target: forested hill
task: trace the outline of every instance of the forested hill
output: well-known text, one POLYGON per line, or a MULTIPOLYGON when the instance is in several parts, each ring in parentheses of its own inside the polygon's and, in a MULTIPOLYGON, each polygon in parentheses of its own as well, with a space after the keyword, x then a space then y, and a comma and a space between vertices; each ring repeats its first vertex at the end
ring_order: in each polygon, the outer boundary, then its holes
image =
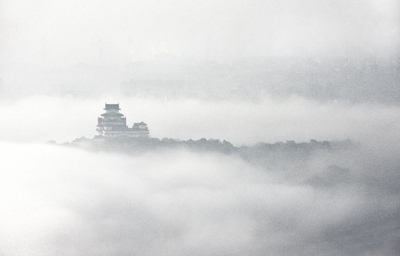
POLYGON ((260 143, 250 146, 234 146, 231 142, 211 139, 189 140, 184 141, 167 138, 162 139, 154 138, 114 138, 101 140, 97 137, 89 139, 83 137, 73 141, 72 143, 60 144, 64 146, 100 152, 106 152, 121 153, 134 156, 149 152, 157 152, 173 150, 187 150, 192 152, 215 153, 240 156, 244 160, 262 167, 272 169, 289 167, 294 165, 300 168, 308 163, 310 159, 317 154, 323 154, 328 155, 339 152, 344 152, 356 148, 356 144, 349 140, 329 142, 325 141, 321 142, 313 140, 307 143, 297 143, 293 141, 279 142, 272 144, 264 143, 260 143))
POLYGON ((305 153, 317 150, 327 150, 332 151, 356 147, 352 140, 336 141, 331 142, 327 141, 320 142, 315 140, 308 142, 296 143, 295 141, 277 142, 272 144, 266 143, 260 143, 250 146, 235 146, 231 143, 225 140, 221 141, 217 139, 208 139, 203 138, 198 140, 179 140, 168 138, 159 139, 157 138, 132 138, 126 137, 102 139, 97 138, 89 139, 82 137, 70 143, 60 144, 65 146, 81 148, 96 151, 123 152, 127 154, 136 154, 156 150, 185 149, 198 152, 202 151, 209 152, 217 152, 227 154, 238 153, 244 156, 253 154, 259 152, 292 152, 305 153))

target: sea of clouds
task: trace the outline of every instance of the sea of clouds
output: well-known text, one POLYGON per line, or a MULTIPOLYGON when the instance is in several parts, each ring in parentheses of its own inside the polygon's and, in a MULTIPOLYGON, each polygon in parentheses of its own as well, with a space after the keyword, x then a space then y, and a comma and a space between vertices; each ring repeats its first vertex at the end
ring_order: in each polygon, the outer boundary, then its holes
POLYGON ((0 117, 3 121, 0 146, 0 255, 20 255, 398 255, 400 251, 400 143, 400 108, 396 106, 334 102, 323 103, 296 97, 285 99, 265 99, 258 102, 234 102, 220 101, 140 99, 134 98, 82 99, 34 96, 13 100, 2 100, 0 117), (235 155, 225 155, 211 152, 197 153, 180 149, 151 152, 137 156, 122 154, 87 151, 54 145, 44 145, 46 140, 69 141, 82 136, 90 138, 95 135, 96 118, 102 113, 105 101, 112 104, 118 102, 129 124, 142 121, 148 123, 152 137, 169 137, 177 139, 202 138, 226 139, 236 145, 293 140, 299 141, 351 139, 357 143, 357 148, 331 152, 314 153, 300 169, 295 165, 283 170, 269 170, 248 162, 235 155))

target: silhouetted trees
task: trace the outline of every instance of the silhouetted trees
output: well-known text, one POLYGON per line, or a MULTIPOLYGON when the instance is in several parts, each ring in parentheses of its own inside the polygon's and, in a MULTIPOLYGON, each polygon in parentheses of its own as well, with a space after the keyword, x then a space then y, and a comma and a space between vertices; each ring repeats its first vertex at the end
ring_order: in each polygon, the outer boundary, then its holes
POLYGON ((163 151, 181 149, 196 152, 215 152, 223 154, 238 156, 244 160, 251 163, 270 170, 275 170, 290 169, 294 166, 300 170, 307 167, 308 162, 315 153, 336 151, 350 149, 357 146, 349 140, 330 142, 326 141, 320 142, 312 140, 308 143, 297 143, 293 141, 279 142, 273 144, 265 143, 261 143, 251 146, 242 146, 236 147, 231 143, 225 140, 221 141, 217 139, 204 139, 194 140, 190 139, 185 141, 168 138, 159 139, 157 138, 131 138, 127 137, 109 138, 96 137, 91 140, 83 137, 63 145, 95 151, 101 151, 122 153, 130 155, 136 155, 153 151, 163 151))

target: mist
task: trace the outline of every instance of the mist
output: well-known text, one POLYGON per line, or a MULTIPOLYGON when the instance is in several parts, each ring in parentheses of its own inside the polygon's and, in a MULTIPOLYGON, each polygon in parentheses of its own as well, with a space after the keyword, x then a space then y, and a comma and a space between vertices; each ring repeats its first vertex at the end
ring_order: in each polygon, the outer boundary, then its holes
POLYGON ((400 127, 400 110, 399 106, 366 103, 358 104, 331 101, 323 103, 298 97, 292 97, 287 99, 267 98, 257 102, 247 101, 207 101, 195 99, 187 99, 165 100, 154 98, 112 96, 101 98, 85 98, 33 96, 12 100, 3 100, 0 104, 2 110, 0 117, 7 121, 3 126, 0 137, 2 141, 41 143, 52 140, 62 143, 71 141, 80 137, 93 138, 96 134, 96 126, 97 118, 103 111, 104 103, 120 102, 121 112, 126 116, 128 125, 132 126, 134 122, 139 122, 143 121, 149 125, 150 135, 156 138, 171 138, 181 140, 193 139, 197 140, 202 138, 226 140, 238 146, 243 145, 252 145, 258 142, 274 143, 280 141, 294 140, 298 142, 307 142, 311 140, 329 141, 350 139, 359 142, 388 143, 398 143, 400 127))
MULTIPOLYGON (((0 8, 1 21, 0 28, 1 37, 0 46, 0 92, 21 95, 59 91, 60 86, 68 91, 85 88, 84 92, 108 93, 116 90, 120 83, 138 77, 154 78, 160 75, 156 69, 157 63, 167 61, 167 67, 179 62, 185 67, 195 64, 202 78, 225 73, 215 70, 210 74, 200 72, 212 63, 227 64, 255 61, 252 65, 266 73, 276 70, 277 63, 266 67, 260 64, 258 60, 273 61, 284 61, 284 76, 303 69, 309 62, 330 64, 324 68, 330 69, 333 62, 340 70, 346 65, 354 66, 357 77, 348 82, 336 83, 328 87, 346 86, 354 90, 365 83, 355 86, 360 77, 360 66, 385 66, 376 80, 383 87, 390 86, 392 80, 398 86, 399 45, 399 6, 396 0, 342 1, 256 1, 198 1, 187 3, 183 1, 163 2, 155 0, 144 3, 120 0, 110 3, 94 1, 60 1, 53 3, 43 0, 33 2, 19 1, 2 1, 0 8), (147 62, 153 67, 151 76, 141 70, 129 70, 129 66, 147 62), (394 74, 386 74, 389 69, 395 69, 394 74), (294 60, 301 60, 300 64, 292 65, 294 60), (390 77, 389 82, 381 77, 390 77)), ((241 65, 232 70, 229 77, 224 77, 222 82, 230 83, 238 69, 244 69, 241 65)), ((178 79, 199 79, 196 75, 179 74, 178 79)), ((276 87, 285 88, 292 82, 278 82, 276 87)), ((306 76, 312 76, 321 72, 320 67, 314 67, 314 71, 306 76)), ((249 81, 256 76, 250 75, 245 81, 249 81)), ((368 76, 372 70, 366 70, 364 76, 368 76)), ((393 94, 393 87, 387 94, 393 94)), ((221 84, 221 78, 215 82, 221 84)))
POLYGON ((196 153, 179 150, 151 153, 135 157, 124 155, 88 152, 56 146, 11 144, 2 142, 1 200, 1 255, 88 255, 123 255, 132 254, 155 255, 202 255, 206 254, 221 255, 264 255, 268 253, 272 255, 344 255, 397 255, 400 236, 398 229, 399 207, 398 188, 398 147, 353 151, 321 156, 316 155, 310 160, 308 169, 301 172, 294 167, 288 170, 272 171, 260 168, 235 157, 211 153, 196 153), (317 185, 311 182, 317 177, 327 179, 330 185, 317 185), (336 173, 337 165, 344 170, 336 173))
POLYGON ((282 1, 197 1, 189 3, 180 0, 166 3, 156 0, 143 3, 122 0, 110 3, 93 1, 60 1, 56 3, 40 0, 35 2, 15 1, 2 1, 3 55, 10 61, 21 62, 36 63, 43 61, 52 65, 72 64, 82 62, 93 62, 118 63, 132 58, 137 60, 149 58, 154 54, 166 53, 178 56, 219 60, 263 55, 282 56, 306 56, 345 55, 346 49, 357 55, 373 54, 390 55, 398 50, 399 33, 398 28, 398 2, 393 0, 377 1, 318 1, 310 0, 301 2, 288 0, 282 1))
POLYGON ((399 2, 395 0, 283 1, 159 1, 45 1, 0 1, 0 221, 0 255, 327 255, 400 255, 400 185, 400 115, 399 2), (230 153, 181 147, 165 147, 140 153, 104 148, 98 143, 99 150, 76 146, 73 142, 82 137, 90 141, 96 134, 97 118, 102 114, 105 103, 119 105, 129 127, 143 120, 148 126, 151 138, 169 138, 175 141, 229 141, 237 150, 230 153), (344 141, 350 146, 332 148, 344 141))
MULTIPOLYGON (((279 139, 294 139, 298 141, 348 139, 358 142, 357 148, 334 151, 314 152, 309 158, 284 164, 285 168, 269 169, 233 155, 210 152, 193 152, 183 149, 168 149, 137 155, 107 152, 92 152, 55 145, 43 145, 46 140, 70 141, 83 135, 91 138, 95 133, 96 118, 101 114, 105 102, 116 102, 115 98, 101 99, 88 99, 64 97, 32 96, 2 103, 2 120, 8 120, 1 137, 1 222, 0 237, 3 242, 1 255, 88 255, 125 255, 130 254, 153 255, 202 255, 206 254, 221 255, 311 255, 398 255, 400 236, 398 222, 400 202, 398 198, 399 162, 399 107, 376 104, 322 103, 301 98, 279 99, 265 99, 260 102, 220 102, 192 100, 167 101, 151 98, 130 98, 118 97, 121 108, 129 123, 144 121, 148 124, 152 137, 165 137, 183 140, 205 138, 225 139, 237 145, 252 145, 258 142, 275 142, 279 139), (18 117, 23 112, 25 119, 18 117)), ((283 163, 288 156, 273 161, 283 163)))

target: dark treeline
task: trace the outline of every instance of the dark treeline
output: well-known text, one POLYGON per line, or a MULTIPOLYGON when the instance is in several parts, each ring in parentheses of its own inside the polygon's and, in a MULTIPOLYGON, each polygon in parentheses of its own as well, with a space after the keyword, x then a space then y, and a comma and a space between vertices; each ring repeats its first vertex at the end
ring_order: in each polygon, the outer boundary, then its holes
POLYGON ((71 143, 61 144, 64 146, 79 148, 92 151, 103 152, 123 153, 130 155, 139 155, 148 152, 184 149, 193 152, 202 153, 217 153, 229 155, 236 155, 250 163, 271 170, 291 169, 294 165, 298 169, 306 168, 309 161, 316 154, 329 154, 346 150, 351 150, 357 146, 350 140, 329 142, 325 141, 321 142, 313 140, 307 143, 297 143, 293 141, 279 142, 271 144, 267 143, 260 143, 250 146, 235 146, 231 143, 225 140, 221 141, 217 139, 179 140, 168 138, 159 139, 157 138, 128 138, 126 137, 105 139, 97 137, 89 139, 83 137, 75 140, 71 143))

